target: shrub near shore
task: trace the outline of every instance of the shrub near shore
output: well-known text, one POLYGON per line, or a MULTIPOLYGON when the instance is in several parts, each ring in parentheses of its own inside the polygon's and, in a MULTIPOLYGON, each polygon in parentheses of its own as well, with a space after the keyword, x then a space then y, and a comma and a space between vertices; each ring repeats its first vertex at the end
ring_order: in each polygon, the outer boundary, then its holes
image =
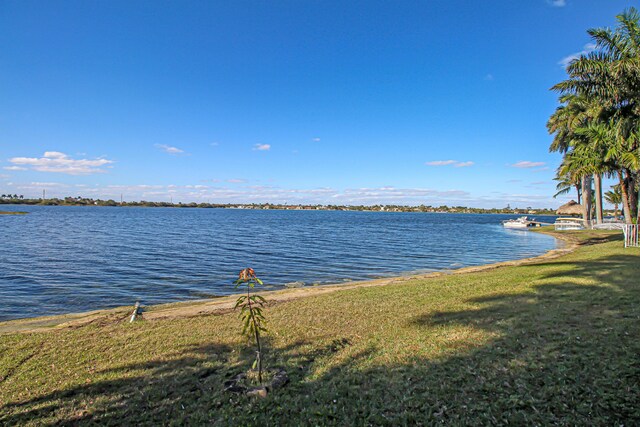
POLYGON ((170 424, 269 425, 310 425, 495 424, 555 424, 632 425, 640 423, 640 366, 636 357, 640 352, 640 288, 637 281, 640 271, 640 251, 623 248, 618 235, 607 232, 571 233, 585 243, 573 253, 533 264, 406 282, 379 287, 357 288, 269 306, 271 362, 287 368, 291 384, 261 400, 223 392, 223 381, 246 368, 256 353, 237 332, 237 313, 132 323, 107 318, 86 326, 35 333, 0 336, 0 423, 20 425, 54 423, 170 424))

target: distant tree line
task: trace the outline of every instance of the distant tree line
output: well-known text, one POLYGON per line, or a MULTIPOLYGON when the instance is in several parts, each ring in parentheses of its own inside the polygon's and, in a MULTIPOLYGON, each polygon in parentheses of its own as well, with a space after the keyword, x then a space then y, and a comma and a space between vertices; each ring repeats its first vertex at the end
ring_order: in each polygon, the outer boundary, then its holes
POLYGON ((522 208, 515 207, 495 208, 487 209, 462 206, 451 206, 443 205, 439 206, 421 205, 417 206, 401 205, 336 205, 306 204, 252 203, 192 203, 178 203, 147 201, 141 201, 117 202, 112 199, 103 200, 78 196, 74 197, 52 198, 43 199, 39 198, 26 199, 22 196, 14 195, 1 195, 0 204, 14 204, 60 206, 95 206, 118 207, 160 207, 183 208, 215 208, 238 209, 253 209, 260 210, 264 209, 285 210, 326 210, 359 211, 446 213, 477 213, 555 215, 554 208, 534 208, 530 207, 522 208))

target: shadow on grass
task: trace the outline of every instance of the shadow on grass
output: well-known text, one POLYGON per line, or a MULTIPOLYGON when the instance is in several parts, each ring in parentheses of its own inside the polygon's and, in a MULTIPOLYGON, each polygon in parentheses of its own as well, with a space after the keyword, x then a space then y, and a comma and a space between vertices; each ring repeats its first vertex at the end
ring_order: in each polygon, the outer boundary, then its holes
POLYGON ((583 236, 580 241, 580 245, 592 245, 617 241, 624 241, 624 234, 620 231, 616 231, 614 232, 606 230, 602 230, 598 231, 594 230, 587 231, 583 231, 583 236))
MULTIPOLYGON (((432 358, 418 352, 393 363, 378 363, 387 343, 375 347, 334 336, 323 345, 301 341, 270 351, 270 364, 286 367, 292 383, 264 399, 254 399, 222 392, 222 383, 241 369, 232 363, 234 349, 213 343, 181 349, 172 360, 119 367, 103 374, 114 377, 27 401, 5 404, 0 424, 48 423, 63 418, 62 424, 121 424, 324 425, 508 424, 523 425, 575 424, 604 425, 638 425, 640 421, 640 293, 638 256, 616 255, 582 263, 555 262, 541 265, 570 266, 570 273, 548 273, 526 292, 486 296, 469 300, 477 308, 469 310, 415 313, 408 318, 405 331, 398 331, 400 345, 407 335, 421 339, 423 331, 452 330, 459 326, 484 331, 492 338, 482 343, 469 342, 457 351, 432 358), (595 277, 606 285, 589 284, 595 277), (93 409, 85 411, 88 402, 93 409)), ((251 357, 248 351, 241 356, 245 363, 251 357)))
POLYGON ((621 230, 585 230, 575 231, 571 230, 563 231, 554 230, 550 227, 547 231, 552 235, 558 235, 567 237, 570 240, 582 246, 588 246, 598 244, 624 240, 624 236, 621 230))

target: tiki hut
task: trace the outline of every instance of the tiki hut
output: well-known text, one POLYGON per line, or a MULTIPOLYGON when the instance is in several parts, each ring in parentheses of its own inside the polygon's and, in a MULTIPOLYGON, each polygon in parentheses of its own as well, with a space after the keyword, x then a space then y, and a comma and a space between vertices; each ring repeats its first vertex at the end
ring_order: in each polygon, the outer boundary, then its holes
POLYGON ((572 200, 567 203, 559 207, 556 213, 559 215, 583 215, 583 208, 581 204, 579 204, 573 200, 572 200))

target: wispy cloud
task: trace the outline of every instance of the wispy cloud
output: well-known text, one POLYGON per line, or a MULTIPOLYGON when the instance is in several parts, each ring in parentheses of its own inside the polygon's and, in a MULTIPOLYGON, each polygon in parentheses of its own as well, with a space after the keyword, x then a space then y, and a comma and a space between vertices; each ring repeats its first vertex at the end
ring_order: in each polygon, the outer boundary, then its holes
POLYGON ((428 166, 447 166, 451 165, 455 167, 468 167, 474 165, 474 162, 470 161, 461 162, 456 160, 438 160, 436 161, 432 161, 426 162, 424 163, 428 166))
POLYGON ((469 167, 474 165, 474 162, 472 161, 468 161, 464 162, 461 162, 454 164, 454 167, 469 167))
POLYGON ((518 168, 522 168, 526 169, 531 168, 536 168, 540 167, 545 166, 545 162, 522 161, 521 161, 519 161, 514 164, 510 165, 511 167, 518 168))
POLYGON ((436 161, 430 161, 425 163, 426 165, 431 166, 442 166, 451 165, 457 163, 457 161, 455 160, 440 160, 436 161))
POLYGON ((567 3, 566 4, 566 0, 547 0, 547 3, 555 7, 565 7, 567 3))
POLYGON ((21 171, 28 170, 27 168, 18 166, 5 166, 3 169, 11 171, 21 171))
POLYGON ((494 80, 494 78, 493 74, 487 74, 484 78, 484 80, 489 81, 490 81, 494 80))
POLYGON ((596 44, 590 43, 585 45, 583 49, 579 52, 573 53, 561 59, 558 63, 560 65, 564 68, 568 66, 571 62, 579 58, 584 55, 586 55, 596 49, 596 44))
POLYGON ((229 183, 245 183, 248 181, 244 179, 239 179, 235 178, 237 179, 227 179, 226 182, 229 183))
POLYGON ((178 148, 173 146, 171 146, 164 144, 155 144, 156 147, 165 152, 169 154, 175 155, 184 153, 184 150, 178 148))
POLYGON ((311 139, 313 140, 311 141, 315 142, 319 142, 322 140, 318 137, 315 137, 311 139))
POLYGON ((256 151, 269 151, 271 147, 271 145, 269 144, 255 144, 253 150, 256 151))
POLYGON ((30 185, 36 187, 63 187, 65 188, 69 186, 66 184, 54 182, 32 182, 27 185, 30 185))
POLYGON ((211 141, 210 146, 215 147, 221 145, 217 142, 212 142, 211 141))
POLYGON ((46 151, 42 157, 38 158, 20 157, 15 157, 8 160, 14 165, 14 168, 9 170, 20 170, 29 169, 42 172, 62 173, 72 175, 83 175, 106 172, 101 168, 114 162, 105 158, 89 159, 74 159, 62 152, 46 151), (15 169, 16 167, 23 169, 15 169))

